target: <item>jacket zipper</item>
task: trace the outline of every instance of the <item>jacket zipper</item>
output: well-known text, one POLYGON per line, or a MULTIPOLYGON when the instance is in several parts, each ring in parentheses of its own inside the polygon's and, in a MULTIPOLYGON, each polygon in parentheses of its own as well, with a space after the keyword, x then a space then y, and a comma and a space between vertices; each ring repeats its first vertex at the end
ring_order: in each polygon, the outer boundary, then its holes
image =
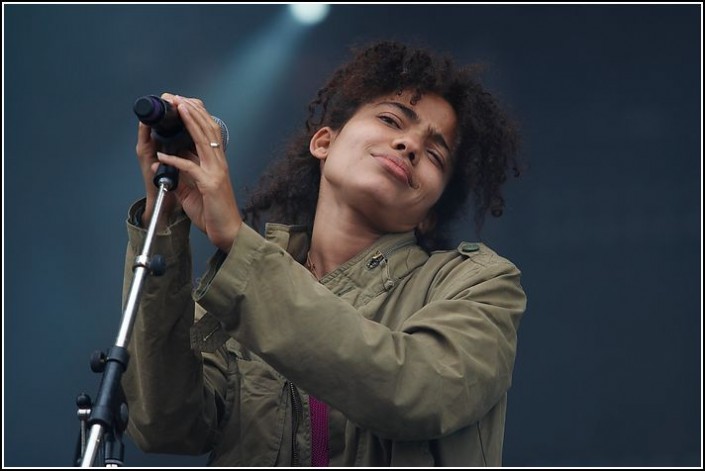
POLYGON ((389 256, 394 252, 400 249, 409 245, 413 245, 414 241, 405 241, 403 242, 391 247, 384 252, 376 251, 374 255, 368 260, 366 264, 366 268, 373 269, 380 265, 383 261, 387 261, 389 256))
POLYGON ((289 383, 289 389, 293 407, 292 416, 292 436, 291 440, 292 452, 292 466, 300 466, 299 460, 298 449, 296 439, 302 408, 297 388, 290 380, 289 383))

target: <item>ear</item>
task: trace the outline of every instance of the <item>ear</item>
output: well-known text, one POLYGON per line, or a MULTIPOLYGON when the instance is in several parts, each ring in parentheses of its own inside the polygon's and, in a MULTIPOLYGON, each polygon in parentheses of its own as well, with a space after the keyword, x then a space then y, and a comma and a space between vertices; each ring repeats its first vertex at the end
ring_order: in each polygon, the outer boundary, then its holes
POLYGON ((320 129, 311 137, 309 149, 312 155, 316 158, 323 160, 328 157, 329 150, 332 143, 334 141, 335 135, 334 131, 330 127, 326 126, 320 129))

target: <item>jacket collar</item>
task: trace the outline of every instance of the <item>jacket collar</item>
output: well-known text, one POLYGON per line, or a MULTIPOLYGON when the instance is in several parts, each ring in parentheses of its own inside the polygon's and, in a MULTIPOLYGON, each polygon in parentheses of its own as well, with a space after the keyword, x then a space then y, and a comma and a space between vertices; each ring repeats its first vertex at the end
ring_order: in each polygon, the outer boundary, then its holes
MULTIPOLYGON (((334 293, 349 300, 353 305, 362 305, 382 292, 390 290, 405 276, 428 259, 428 254, 418 245, 414 231, 410 232, 384 235, 368 248, 362 251, 333 271, 322 278, 320 282, 334 293)), ((305 226, 292 226, 270 223, 265 227, 265 238, 287 251, 298 262, 304 265, 310 242, 305 226)))

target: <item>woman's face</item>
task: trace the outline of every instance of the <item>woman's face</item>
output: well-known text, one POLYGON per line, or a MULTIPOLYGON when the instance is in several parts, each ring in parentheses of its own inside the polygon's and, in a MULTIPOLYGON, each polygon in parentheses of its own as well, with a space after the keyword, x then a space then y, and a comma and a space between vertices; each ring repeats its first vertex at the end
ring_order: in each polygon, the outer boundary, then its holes
POLYGON ((311 153, 322 161, 320 197, 325 204, 341 205, 354 211, 374 229, 383 232, 402 232, 414 229, 427 219, 430 210, 440 197, 450 177, 452 170, 451 156, 456 138, 456 116, 452 106, 444 99, 434 94, 426 94, 415 104, 411 104, 412 92, 382 96, 361 107, 340 130, 334 131, 329 128, 322 128, 311 139, 311 153))

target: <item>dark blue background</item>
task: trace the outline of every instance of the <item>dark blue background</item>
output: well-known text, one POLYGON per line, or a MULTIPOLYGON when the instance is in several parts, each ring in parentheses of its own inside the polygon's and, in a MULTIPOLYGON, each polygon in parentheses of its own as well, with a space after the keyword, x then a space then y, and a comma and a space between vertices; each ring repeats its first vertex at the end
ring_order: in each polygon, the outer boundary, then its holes
MULTIPOLYGON (((80 391, 95 395, 100 378, 87 367, 91 350, 112 346, 119 327, 126 210, 143 192, 134 154, 136 121, 130 107, 137 96, 165 91, 204 98, 211 112, 227 121, 232 136, 228 156, 238 193, 253 182, 271 155, 304 120, 306 105, 335 66, 348 57, 347 46, 383 38, 409 40, 452 53, 461 62, 483 61, 489 65, 486 82, 521 122, 529 172, 507 186, 508 209, 502 219, 488 221, 481 238, 520 267, 529 301, 522 327, 507 420, 504 464, 510 466, 701 466, 701 325, 701 180, 701 6, 697 5, 333 6, 328 21, 294 37, 284 24, 285 6, 195 5, 26 6, 4 5, 4 365, 4 464, 10 466, 68 466, 72 461, 78 425, 75 398, 80 391), (266 51, 286 43, 290 49, 284 57, 266 51)), ((129 444, 126 455, 127 465, 196 465, 205 459, 143 454, 129 444)), ((198 270, 203 267, 211 249, 194 233, 198 270)), ((469 221, 459 225, 456 240, 477 238, 469 221)))

